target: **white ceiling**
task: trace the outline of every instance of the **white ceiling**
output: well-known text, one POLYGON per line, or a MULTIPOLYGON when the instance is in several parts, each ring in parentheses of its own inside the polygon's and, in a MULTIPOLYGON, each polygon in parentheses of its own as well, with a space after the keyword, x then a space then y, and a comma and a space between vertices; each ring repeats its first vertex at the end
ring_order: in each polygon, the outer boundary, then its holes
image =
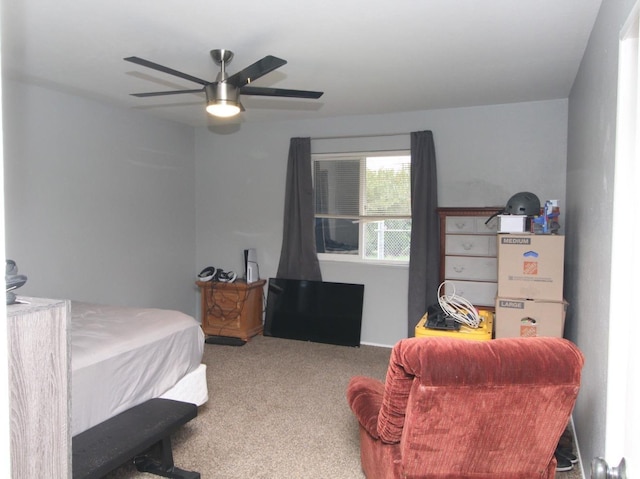
POLYGON ((129 93, 151 91, 200 88, 198 84, 123 61, 124 56, 137 56, 200 78, 214 80, 218 70, 208 51, 223 47, 236 53, 228 68, 230 75, 269 54, 288 60, 288 64, 254 82, 256 86, 325 91, 319 100, 242 96, 246 111, 230 122, 285 120, 386 113, 563 98, 567 98, 602 0, 325 0, 316 3, 303 0, 245 0, 240 2, 207 0, 2 0, 2 53, 3 75, 116 105, 143 110, 151 114, 196 126, 215 124, 205 112, 204 93, 145 98, 131 97, 129 93))

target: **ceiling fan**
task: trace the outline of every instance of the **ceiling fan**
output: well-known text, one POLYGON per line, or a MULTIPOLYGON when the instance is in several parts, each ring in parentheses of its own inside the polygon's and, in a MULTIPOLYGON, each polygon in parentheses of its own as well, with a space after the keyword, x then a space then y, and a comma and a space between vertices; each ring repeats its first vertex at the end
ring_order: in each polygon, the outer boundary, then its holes
POLYGON ((240 94, 250 95, 316 99, 323 95, 323 92, 250 86, 250 83, 287 63, 285 60, 269 55, 240 71, 230 76, 226 73, 226 66, 232 59, 234 55, 232 51, 223 49, 215 49, 210 51, 211 56, 216 64, 220 65, 220 70, 215 81, 207 81, 161 65, 135 56, 124 58, 124 60, 197 83, 202 85, 202 88, 169 91, 138 93, 130 94, 137 97, 146 97, 190 93, 205 92, 207 104, 206 109, 208 113, 220 117, 231 117, 244 110, 240 102, 240 94))

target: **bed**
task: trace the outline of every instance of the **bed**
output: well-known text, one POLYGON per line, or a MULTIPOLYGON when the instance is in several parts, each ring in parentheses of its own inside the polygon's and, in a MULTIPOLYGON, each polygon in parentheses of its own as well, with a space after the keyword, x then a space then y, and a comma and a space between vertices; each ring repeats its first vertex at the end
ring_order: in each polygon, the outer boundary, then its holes
POLYGON ((199 324, 194 318, 176 311, 100 305, 71 301, 71 383, 72 437, 122 412, 150 399, 159 397, 194 403, 199 406, 207 402, 206 366, 201 363, 204 345, 204 334, 199 324))

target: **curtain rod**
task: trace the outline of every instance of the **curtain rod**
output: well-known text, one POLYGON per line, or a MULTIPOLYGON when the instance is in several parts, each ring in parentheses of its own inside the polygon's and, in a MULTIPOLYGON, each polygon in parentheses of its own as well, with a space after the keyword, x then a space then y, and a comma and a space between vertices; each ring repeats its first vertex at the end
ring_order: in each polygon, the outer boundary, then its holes
POLYGON ((318 137, 311 137, 311 140, 329 140, 342 139, 365 138, 385 137, 398 136, 407 136, 411 133, 393 133, 389 134, 379 134, 357 135, 334 136, 318 137))

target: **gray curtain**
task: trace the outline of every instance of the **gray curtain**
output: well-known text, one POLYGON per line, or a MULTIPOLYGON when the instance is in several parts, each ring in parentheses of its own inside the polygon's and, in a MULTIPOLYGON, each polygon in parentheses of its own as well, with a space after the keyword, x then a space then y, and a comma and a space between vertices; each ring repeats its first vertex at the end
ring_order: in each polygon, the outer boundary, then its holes
POLYGON ((439 221, 437 211, 437 182, 435 150, 432 131, 411 132, 410 138, 411 150, 411 210, 412 220, 409 269, 408 308, 408 337, 415 336, 415 327, 425 313, 429 305, 437 301, 437 291, 439 284, 439 221))
POLYGON ((290 144, 287 169, 284 214, 283 239, 277 277, 281 278, 307 280, 318 280, 322 279, 316 251, 315 237, 314 200, 311 167, 311 138, 291 138, 290 144))

